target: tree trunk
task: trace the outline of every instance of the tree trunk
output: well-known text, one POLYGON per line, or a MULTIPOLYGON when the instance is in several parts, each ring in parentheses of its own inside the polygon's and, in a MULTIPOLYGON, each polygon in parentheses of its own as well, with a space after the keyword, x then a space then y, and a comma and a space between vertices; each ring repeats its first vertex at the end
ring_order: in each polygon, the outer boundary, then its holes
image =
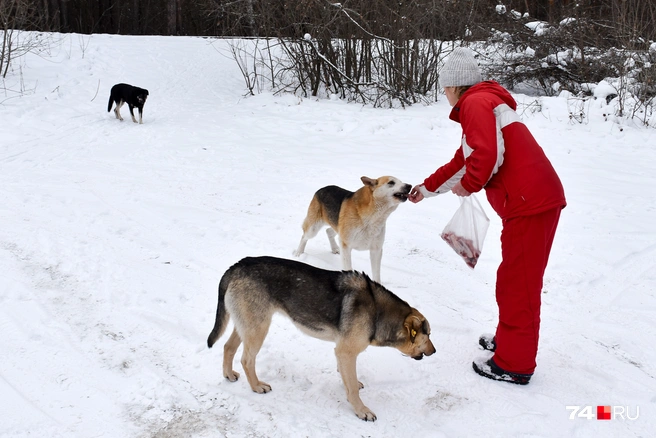
POLYGON ((184 0, 177 0, 176 13, 177 17, 176 30, 176 34, 179 35, 185 34, 184 33, 183 19, 182 15, 183 5, 184 0))
POLYGON ((113 0, 112 8, 110 12, 110 16, 112 17, 111 22, 112 29, 118 34, 122 34, 124 30, 122 27, 122 11, 121 0, 113 0))
POLYGON ((69 0, 61 0, 60 5, 60 14, 61 18, 60 24, 63 31, 70 31, 69 27, 68 6, 69 0))
POLYGON ((178 4, 177 0, 168 0, 167 3, 167 33, 170 35, 176 35, 177 33, 178 4))
POLYGON ((259 33, 256 24, 253 3, 254 0, 247 0, 246 3, 246 10, 251 36, 253 36, 257 37, 259 33))
POLYGON ((140 4, 140 0, 132 0, 132 6, 131 10, 132 20, 132 33, 137 35, 141 34, 140 23, 140 7, 139 9, 140 4))

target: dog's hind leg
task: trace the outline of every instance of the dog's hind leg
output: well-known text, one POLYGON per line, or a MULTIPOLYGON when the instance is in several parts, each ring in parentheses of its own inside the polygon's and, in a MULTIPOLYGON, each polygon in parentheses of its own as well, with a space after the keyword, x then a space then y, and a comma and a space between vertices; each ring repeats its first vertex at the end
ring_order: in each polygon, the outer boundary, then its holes
POLYGON ((367 421, 375 421, 377 417, 369 408, 364 405, 359 395, 359 391, 363 386, 357 379, 356 363, 358 354, 365 348, 360 349, 346 341, 347 342, 341 342, 336 345, 335 352, 338 364, 338 368, 347 392, 347 398, 353 407, 357 416, 361 419, 367 421))
POLYGON ((301 255, 305 250, 306 245, 309 240, 315 237, 323 226, 325 225, 321 215, 321 204, 317 199, 317 195, 315 194, 311 201, 305 218, 302 225, 303 233, 301 240, 297 249, 293 254, 297 257, 301 255))
POLYGON ((297 249, 293 254, 297 257, 301 255, 305 250, 306 245, 309 240, 315 237, 324 225, 322 221, 316 221, 312 223, 306 218, 303 224, 303 234, 297 249))
POLYGON ((120 114, 120 109, 123 105, 124 103, 125 102, 121 100, 117 102, 116 101, 116 105, 114 109, 115 114, 117 119, 123 121, 123 119, 121 115, 120 114))
POLYGON ((331 227, 330 227, 326 229, 326 233, 328 237, 331 248, 332 253, 335 254, 339 254, 340 250, 335 238, 337 236, 337 232, 331 227))
POLYGON ((294 257, 299 257, 305 250, 306 245, 309 239, 306 235, 305 232, 302 237, 298 247, 293 253, 294 257))
POLYGON ((266 393, 271 391, 271 386, 258 378, 255 369, 256 357, 268 332, 272 316, 271 314, 260 315, 259 321, 250 320, 247 324, 242 324, 240 328, 240 336, 243 342, 243 351, 241 363, 249 383, 253 391, 259 393, 266 393))
POLYGON ((223 369, 223 374, 225 378, 232 382, 236 381, 239 377, 239 373, 233 370, 233 361, 237 350, 241 343, 241 339, 236 329, 235 329, 228 340, 224 346, 223 369))

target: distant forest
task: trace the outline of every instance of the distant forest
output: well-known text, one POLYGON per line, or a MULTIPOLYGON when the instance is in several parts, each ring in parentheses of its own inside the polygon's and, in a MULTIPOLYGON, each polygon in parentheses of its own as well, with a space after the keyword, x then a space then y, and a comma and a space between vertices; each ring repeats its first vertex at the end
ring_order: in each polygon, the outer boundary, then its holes
POLYGON ((592 85, 604 81, 617 91, 606 100, 616 100, 616 116, 634 118, 649 127, 656 105, 656 0, 289 0, 275 1, 253 0, 0 0, 0 78, 21 70, 9 67, 28 52, 47 53, 49 37, 37 31, 88 34, 161 35, 233 38, 228 46, 243 75, 247 94, 253 94, 268 90, 306 96, 337 96, 342 99, 380 106, 409 105, 437 100, 440 93, 438 77, 445 58, 456 45, 473 46, 485 74, 510 89, 517 87, 535 94, 549 96, 567 92, 574 97, 570 118, 580 123, 585 122, 585 101, 594 95, 592 85))
MULTIPOLYGON (((365 31, 382 37, 395 38, 403 27, 413 27, 412 36, 422 35, 427 38, 456 39, 485 39, 492 30, 505 30, 502 10, 555 24, 563 18, 574 18, 604 29, 610 36, 621 35, 624 43, 627 35, 650 39, 656 38, 656 0, 510 0, 432 0, 292 0, 15 0, 0 0, 0 18, 5 26, 10 22, 26 30, 70 32, 87 34, 96 33, 139 35, 251 36, 266 37, 297 37, 315 26, 329 27, 338 7, 357 17, 357 22, 366 23, 365 31)), ((333 37, 340 38, 358 37, 361 32, 336 23, 333 37)))

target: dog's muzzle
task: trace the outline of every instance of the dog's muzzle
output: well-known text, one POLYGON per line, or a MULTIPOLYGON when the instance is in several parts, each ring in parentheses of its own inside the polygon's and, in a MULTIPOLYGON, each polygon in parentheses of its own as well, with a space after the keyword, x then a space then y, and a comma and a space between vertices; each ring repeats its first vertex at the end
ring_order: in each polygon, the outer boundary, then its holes
POLYGON ((431 342, 428 343, 428 348, 423 349, 426 350, 419 353, 419 354, 415 356, 411 356, 411 357, 416 360, 421 360, 425 356, 430 356, 436 352, 435 348, 431 342))
POLYGON ((408 198, 408 196, 412 188, 411 184, 406 184, 402 187, 402 191, 395 193, 393 196, 400 200, 401 202, 405 202, 408 198))
POLYGON ((393 196, 398 199, 402 202, 404 202, 408 199, 408 195, 409 194, 405 193, 397 192, 399 193, 395 193, 393 196))

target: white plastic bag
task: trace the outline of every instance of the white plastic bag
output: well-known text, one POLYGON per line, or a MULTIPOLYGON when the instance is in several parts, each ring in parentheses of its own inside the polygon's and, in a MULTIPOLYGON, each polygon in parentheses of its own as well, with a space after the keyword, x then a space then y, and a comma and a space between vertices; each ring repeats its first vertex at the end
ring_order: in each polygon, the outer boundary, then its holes
POLYGON ((454 250, 458 254, 464 259, 467 265, 473 269, 478 261, 489 225, 489 220, 477 198, 473 194, 469 196, 460 198, 461 205, 444 229, 441 236, 454 250))

